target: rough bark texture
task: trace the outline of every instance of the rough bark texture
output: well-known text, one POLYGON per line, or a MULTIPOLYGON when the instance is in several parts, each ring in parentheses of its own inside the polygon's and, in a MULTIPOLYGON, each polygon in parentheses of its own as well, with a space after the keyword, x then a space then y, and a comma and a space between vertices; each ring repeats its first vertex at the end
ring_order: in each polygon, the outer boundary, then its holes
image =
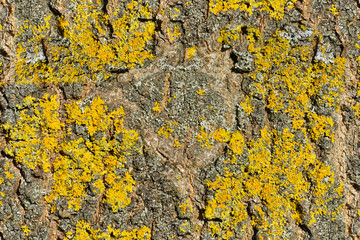
POLYGON ((360 239, 360 83, 358 74, 360 21, 360 2, 356 0, 253 1, 247 0, 29 0, 24 1, 0 0, 0 108, 1 112, 0 159, 0 239, 324 239, 360 239))

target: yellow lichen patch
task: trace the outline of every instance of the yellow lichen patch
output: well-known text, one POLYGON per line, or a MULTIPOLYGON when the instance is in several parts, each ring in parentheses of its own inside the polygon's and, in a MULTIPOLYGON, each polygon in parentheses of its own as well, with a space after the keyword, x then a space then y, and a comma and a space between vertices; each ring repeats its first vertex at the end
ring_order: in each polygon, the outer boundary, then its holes
MULTIPOLYGON (((41 102, 32 105, 33 114, 29 114, 29 109, 21 110, 16 126, 11 126, 7 124, 1 126, 2 128, 7 131, 7 136, 11 141, 5 150, 10 156, 14 156, 16 161, 22 163, 27 167, 33 169, 40 166, 46 172, 50 171, 50 161, 51 153, 58 150, 57 142, 62 138, 61 129, 65 126, 60 121, 58 112, 59 104, 55 95, 50 97, 47 93, 40 101, 41 102), (39 131, 42 131, 41 136, 38 136, 39 131)), ((25 98, 25 105, 29 106, 28 99, 25 98)))
POLYGON ((249 13, 252 14, 252 7, 251 9, 246 5, 244 0, 210 0, 209 4, 210 10, 212 13, 217 14, 220 12, 224 12, 229 10, 231 9, 236 10, 240 8, 244 11, 248 10, 249 13))
MULTIPOLYGON (((289 114, 293 123, 293 128, 297 130, 304 129, 305 118, 323 119, 315 113, 310 111, 310 106, 313 98, 317 98, 319 103, 329 107, 337 106, 339 93, 343 90, 343 79, 346 60, 340 57, 333 58, 327 62, 319 61, 309 64, 309 60, 310 46, 291 46, 289 38, 281 37, 287 33, 277 31, 273 37, 269 39, 265 45, 257 47, 254 46, 255 42, 263 40, 255 40, 259 38, 253 34, 247 35, 250 42, 249 49, 255 56, 256 71, 248 75, 254 80, 253 86, 256 90, 252 94, 259 94, 266 98, 268 103, 267 107, 275 112, 282 111, 289 114), (288 101, 288 106, 284 108, 284 101, 288 101), (299 69, 304 69, 304 71, 299 71, 299 69)), ((319 128, 321 132, 315 136, 326 135, 330 134, 323 132, 324 128, 319 128)), ((317 34, 313 33, 310 40, 317 34)), ((314 126, 317 124, 313 123, 310 125, 314 126)))
MULTIPOLYGON (((356 102, 356 103, 352 108, 354 111, 355 116, 360 116, 360 103, 358 102, 356 102)), ((360 82, 358 81, 356 82, 357 90, 357 97, 360 97, 360 82)), ((356 48, 360 48, 359 44, 357 42, 355 45, 356 48)), ((360 60, 360 56, 359 57, 358 56, 356 60, 359 64, 360 60)), ((358 36, 358 39, 360 39, 360 33, 358 36)), ((360 72, 360 68, 359 67, 358 72, 360 72)))
POLYGON ((239 131, 237 131, 233 133, 232 132, 229 144, 229 146, 232 152, 238 155, 241 155, 243 153, 244 147, 246 147, 244 139, 242 135, 239 131))
POLYGON ((270 93, 268 99, 269 105, 268 103, 267 108, 269 108, 273 109, 276 114, 279 110, 283 109, 283 98, 282 94, 277 92, 273 90, 270 90, 270 93))
POLYGON ((173 25, 175 26, 171 29, 172 28, 167 28, 167 32, 171 41, 172 42, 173 42, 178 39, 178 38, 181 34, 180 30, 178 25, 173 25))
POLYGON ((147 47, 148 43, 153 41, 153 37, 155 30, 155 23, 152 21, 140 22, 140 18, 150 18, 150 13, 146 4, 141 0, 133 0, 124 6, 124 10, 120 12, 116 11, 110 16, 101 10, 101 4, 97 1, 76 1, 72 0, 72 4, 74 13, 72 18, 68 18, 60 17, 51 21, 57 21, 57 25, 61 30, 65 39, 68 44, 53 43, 49 36, 51 15, 44 19, 45 24, 41 26, 27 25, 22 26, 19 35, 32 33, 32 37, 29 41, 20 43, 17 47, 17 52, 16 71, 18 83, 53 83, 70 82, 101 81, 109 78, 111 69, 121 69, 132 68, 143 65, 145 61, 150 60, 154 57, 151 52, 147 47), (107 37, 106 26, 111 24, 114 31, 110 39, 107 37), (35 51, 31 56, 27 53, 29 43, 35 51), (51 47, 45 52, 42 47, 44 42, 51 47))
MULTIPOLYGON (((213 234, 222 239, 227 239, 235 233, 239 226, 246 227, 244 219, 250 219, 252 224, 265 236, 283 236, 288 219, 284 216, 291 216, 298 222, 305 221, 302 215, 297 209, 301 201, 306 198, 311 198, 317 207, 311 214, 311 219, 307 224, 315 221, 315 217, 320 214, 327 214, 336 215, 336 210, 333 214, 327 212, 326 202, 323 198, 334 183, 334 175, 329 166, 318 160, 313 152, 310 142, 325 136, 333 138, 332 128, 333 124, 332 118, 315 113, 312 108, 312 99, 317 99, 318 103, 330 108, 338 106, 338 97, 343 85, 344 66, 346 62, 344 58, 336 57, 327 61, 309 61, 310 46, 303 46, 291 45, 289 39, 284 37, 286 33, 279 31, 265 43, 258 30, 254 28, 248 28, 249 51, 256 57, 255 62, 256 70, 248 75, 253 81, 252 85, 255 89, 250 96, 259 95, 266 101, 266 107, 276 113, 281 111, 289 115, 293 125, 292 129, 286 128, 280 131, 271 130, 267 127, 260 131, 261 137, 246 143, 240 131, 233 133, 227 143, 229 147, 224 164, 236 165, 241 171, 236 173, 228 171, 231 168, 224 168, 225 174, 217 176, 216 180, 206 182, 207 186, 216 193, 209 197, 205 211, 205 217, 209 219, 221 218, 222 222, 212 222, 209 227, 213 234), (246 210, 251 203, 257 216, 251 219, 246 210), (295 140, 295 132, 302 133, 303 140, 295 140), (247 155, 241 155, 245 150, 247 155)), ((206 144, 212 139, 214 133, 206 133, 203 128, 198 136, 198 140, 206 144)), ((252 97, 247 97, 241 106, 249 115, 252 110, 251 101, 252 97)), ((336 191, 341 196, 342 187, 336 191)), ((311 41, 316 32, 308 39, 311 41)))
POLYGON ((14 179, 14 175, 11 173, 7 171, 5 173, 6 178, 9 179, 14 179))
POLYGON ((175 139, 174 142, 173 147, 177 148, 180 147, 181 147, 181 145, 178 139, 175 139))
POLYGON ((297 0, 210 0, 209 5, 210 11, 215 14, 217 14, 220 12, 225 12, 231 10, 236 10, 238 9, 242 11, 248 12, 250 15, 253 14, 253 9, 258 8, 262 11, 269 12, 270 16, 276 19, 282 19, 284 14, 286 5, 288 4, 290 9, 297 0))
MULTIPOLYGON (((247 39, 250 43, 248 50, 256 57, 255 62, 256 70, 248 75, 253 81, 252 85, 255 89, 250 96, 258 95, 265 99, 266 107, 276 113, 281 111, 289 115, 293 125, 292 129, 286 128, 282 130, 271 130, 267 127, 260 131, 261 137, 245 143, 243 136, 240 132, 233 133, 228 143, 229 147, 224 164, 236 165, 242 171, 234 173, 229 171, 230 167, 224 167, 225 174, 217 176, 216 180, 206 182, 207 186, 216 193, 209 197, 205 211, 205 217, 209 219, 220 218, 220 223, 211 222, 210 227, 213 234, 222 239, 227 239, 235 233, 239 226, 246 227, 244 219, 249 219, 263 236, 283 236, 289 215, 298 222, 305 221, 302 215, 297 209, 301 201, 306 198, 311 198, 317 207, 311 214, 311 219, 307 224, 315 221, 315 217, 320 214, 336 215, 336 211, 328 213, 325 197, 334 183, 334 174, 330 168, 316 158, 310 143, 324 136, 333 138, 332 128, 333 124, 332 118, 315 113, 311 107, 312 99, 317 99, 318 103, 330 108, 338 106, 338 95, 342 91, 345 59, 338 57, 329 60, 309 62, 310 45, 300 46, 291 44, 285 33, 278 31, 265 43, 257 29, 249 28, 247 39), (256 213, 251 219, 246 209, 250 203, 256 213), (295 140, 295 133, 302 133, 303 140, 295 140), (247 155, 241 155, 246 149, 247 155)), ((252 97, 248 97, 241 105, 244 110, 250 114, 252 110, 249 103, 252 97)), ((208 139, 212 134, 201 133, 199 139, 204 140, 208 139)), ((342 186, 335 190, 341 197, 342 186)), ((307 40, 311 41, 316 32, 307 40)), ((325 54, 324 49, 320 49, 325 54)))
MULTIPOLYGON (((82 110, 78 104, 79 103, 74 102, 68 105, 67 104, 67 109, 68 117, 66 123, 75 123, 78 125, 82 125, 86 126, 91 137, 97 132, 102 132, 109 128, 110 124, 110 116, 106 115, 107 108, 104 104, 104 101, 100 98, 95 98, 90 105, 90 107, 87 106, 82 110)), ((124 114, 121 107, 119 112, 117 117, 124 114)))
POLYGON ((360 104, 358 103, 357 102, 355 106, 352 106, 353 111, 354 109, 355 115, 356 116, 360 116, 360 104))
POLYGON ((202 89, 198 89, 197 93, 198 95, 203 96, 205 92, 206 91, 202 89))
POLYGON ((208 131, 206 131, 204 127, 201 127, 199 134, 196 135, 196 138, 198 142, 202 144, 201 147, 211 149, 213 146, 214 141, 221 142, 229 142, 231 138, 231 133, 228 131, 222 128, 220 128, 216 130, 213 132, 208 133, 208 131))
POLYGON ((179 226, 179 230, 182 232, 186 233, 191 231, 191 227, 189 222, 185 222, 183 223, 179 226))
MULTIPOLYGON (((5 151, 19 163, 30 169, 40 168, 45 172, 51 172, 53 181, 52 190, 45 198, 49 203, 56 204, 56 200, 66 200, 69 208, 79 210, 82 202, 86 197, 86 188, 90 185, 94 186, 95 193, 105 193, 104 202, 109 204, 115 213, 119 208, 127 206, 131 201, 127 194, 132 192, 132 188, 135 182, 128 172, 123 175, 116 174, 117 169, 122 168, 128 156, 134 151, 140 151, 135 145, 139 139, 135 131, 124 128, 123 123, 124 112, 122 108, 109 112, 102 99, 96 97, 89 106, 80 107, 81 102, 73 102, 66 105, 66 115, 60 116, 60 105, 55 95, 51 96, 47 94, 39 100, 28 97, 24 99, 24 103, 20 106, 21 112, 15 125, 5 124, 1 127, 6 131, 9 142, 5 151), (77 136, 71 131, 74 127, 84 129, 82 136, 77 136), (64 122, 60 121, 61 117, 65 118, 64 122)), ((12 174, 8 174, 9 179, 12 174)))
POLYGON ((168 9, 168 11, 170 15, 171 18, 174 19, 176 19, 179 15, 180 17, 181 11, 181 10, 177 8, 170 8, 172 9, 168 9))
MULTIPOLYGON (((13 173, 10 172, 9 167, 10 169, 9 162, 6 162, 4 165, 0 166, 0 186, 6 183, 8 185, 12 184, 9 182, 15 178, 13 173)), ((0 191, 0 207, 1 207, 3 203, 2 201, 4 198, 6 194, 5 193, 0 191)))
POLYGON ((332 139, 333 142, 334 140, 334 135, 335 134, 331 133, 331 128, 333 125, 334 124, 332 119, 331 117, 319 116, 317 114, 313 113, 309 113, 310 120, 310 124, 311 128, 309 129, 311 136, 312 139, 316 141, 317 140, 322 136, 326 136, 332 139))
POLYGON ((172 128, 173 125, 178 125, 175 123, 176 124, 168 122, 167 122, 166 126, 161 127, 158 132, 159 137, 160 136, 162 135, 166 137, 167 139, 170 135, 174 130, 172 128))
POLYGON ((215 131, 213 135, 214 139, 215 140, 219 142, 227 142, 229 141, 231 137, 231 133, 228 131, 222 128, 220 128, 215 131))
MULTIPOLYGON (((4 192, 0 192, 0 197, 1 199, 4 198, 5 194, 4 192)), ((3 205, 2 201, 0 201, 0 207, 3 205)), ((3 178, 0 178, 0 182, 1 180, 3 178)))
POLYGON ((217 42, 225 44, 230 44, 240 38, 239 37, 239 36, 242 31, 241 28, 243 27, 240 25, 233 28, 234 27, 227 26, 220 32, 220 36, 217 40, 217 42))
POLYGON ((190 204, 189 200, 184 201, 180 206, 179 204, 179 207, 180 209, 182 214, 184 215, 185 214, 187 210, 192 213, 193 211, 193 209, 191 205, 190 204))
MULTIPOLYGON (((14 174, 9 171, 10 165, 9 167, 9 162, 7 162, 3 167, 3 171, 5 174, 6 179, 9 180, 15 179, 14 178, 14 174)), ((2 183, 0 180, 0 184, 2 183)))
POLYGON ((196 46, 194 46, 190 48, 186 48, 187 59, 191 59, 195 56, 196 52, 197 51, 196 46))
POLYGON ((75 233, 69 232, 63 240, 71 240, 69 239, 80 240, 89 239, 96 240, 105 239, 110 240, 114 239, 121 240, 150 240, 151 236, 151 232, 149 228, 145 227, 140 228, 129 231, 121 231, 117 229, 113 229, 109 224, 106 230, 102 231, 95 229, 88 223, 83 220, 78 221, 76 226, 75 233))
POLYGON ((250 115, 251 113, 254 109, 255 108, 251 105, 251 101, 250 97, 247 97, 244 101, 240 103, 240 105, 247 114, 250 115))
MULTIPOLYGON (((0 207, 1 207, 3 203, 2 202, 1 200, 5 197, 5 193, 4 192, 0 192, 0 207)), ((4 180, 1 176, 0 179, 0 185, 4 183, 4 180)))
POLYGON ((131 200, 132 199, 128 197, 128 193, 132 192, 133 185, 135 184, 135 181, 128 172, 125 173, 125 177, 123 178, 115 175, 115 172, 111 172, 113 173, 108 173, 107 178, 106 176, 105 181, 112 187, 106 191, 106 198, 104 202, 108 203, 112 206, 113 212, 117 212, 119 208, 123 208, 130 204, 131 200))
POLYGON ((31 231, 28 227, 27 225, 23 225, 21 228, 23 232, 24 232, 26 236, 29 236, 29 234, 31 231))
POLYGON ((156 112, 160 112, 161 110, 160 104, 157 102, 155 102, 154 105, 155 106, 151 109, 156 112))
POLYGON ((329 7, 329 11, 331 11, 333 15, 335 15, 339 14, 339 12, 333 3, 330 9, 329 7))
POLYGON ((202 144, 201 146, 202 148, 206 148, 210 149, 214 146, 212 146, 213 142, 213 138, 212 134, 210 134, 206 132, 204 127, 201 127, 199 134, 196 135, 196 138, 198 142, 202 144))
MULTIPOLYGON (((247 165, 242 167, 242 171, 236 174, 225 169, 225 176, 217 176, 216 180, 206 182, 207 186, 215 192, 214 196, 208 200, 205 210, 205 217, 209 219, 219 218, 223 221, 219 223, 212 222, 210 228, 213 234, 223 239, 229 239, 237 230, 239 226, 246 227, 244 220, 250 218, 246 209, 249 199, 258 199, 252 203, 257 217, 252 218, 251 224, 257 227, 263 234, 275 236, 283 236, 287 213, 291 213, 298 222, 303 222, 302 216, 297 212, 297 204, 309 195, 318 206, 320 210, 326 212, 326 207, 322 199, 334 182, 334 175, 330 168, 316 158, 308 141, 304 144, 294 140, 295 136, 290 129, 285 129, 281 132, 275 131, 270 131, 265 127, 261 132, 261 137, 256 140, 252 140, 245 145, 239 132, 233 134, 233 139, 239 139, 240 145, 249 152, 247 165)), ((231 149, 237 149, 230 146, 229 158, 232 156, 231 149)), ((229 160, 227 164, 236 164, 229 160)), ((314 217, 320 213, 313 213, 314 217)), ((228 145, 233 144, 231 139, 228 145)))

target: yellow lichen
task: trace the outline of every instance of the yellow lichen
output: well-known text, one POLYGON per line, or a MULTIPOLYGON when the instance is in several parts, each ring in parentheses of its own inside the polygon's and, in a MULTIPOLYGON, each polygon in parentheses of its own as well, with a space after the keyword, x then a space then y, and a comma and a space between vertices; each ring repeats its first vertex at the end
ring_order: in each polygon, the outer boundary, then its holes
MULTIPOLYGON (((308 195, 318 204, 321 211, 325 211, 326 207, 322 201, 329 188, 334 182, 334 174, 330 171, 330 167, 325 165, 314 156, 312 148, 308 141, 305 145, 294 140, 294 135, 289 129, 285 129, 281 132, 275 131, 270 132, 266 127, 261 132, 261 137, 257 140, 252 140, 245 145, 238 131, 233 138, 240 139, 240 145, 250 153, 248 157, 249 163, 241 172, 237 174, 227 171, 224 177, 218 176, 215 181, 207 181, 208 188, 215 190, 214 198, 208 200, 205 215, 207 219, 220 218, 222 222, 216 224, 212 221, 210 228, 213 234, 217 234, 223 239, 227 239, 234 234, 239 224, 243 225, 245 219, 249 218, 246 208, 246 202, 248 198, 261 199, 255 207, 259 217, 252 220, 252 224, 266 234, 281 236, 283 232, 287 213, 292 213, 294 219, 300 222, 304 221, 297 211, 296 205, 308 195)), ((232 151, 230 146, 229 158, 232 151)), ((231 160, 228 164, 235 164, 231 160)), ((319 213, 315 212, 313 218, 319 213)))
POLYGON ((214 140, 218 141, 219 142, 227 142, 229 141, 231 137, 231 133, 228 131, 222 128, 219 128, 221 129, 217 129, 214 133, 213 136, 214 140))
MULTIPOLYGON (((310 46, 299 46, 290 44, 290 40, 284 37, 282 31, 277 31, 274 36, 265 42, 256 28, 248 28, 249 51, 256 57, 255 62, 256 70, 248 75, 253 81, 252 85, 254 89, 241 106, 249 115, 253 109, 251 105, 252 96, 257 95, 262 97, 267 103, 266 107, 276 113, 281 111, 287 114, 292 122, 292 129, 272 130, 266 125, 260 132, 260 138, 247 141, 239 131, 232 133, 230 138, 223 141, 219 137, 217 140, 228 144, 223 175, 217 175, 215 180, 205 182, 209 189, 214 191, 214 195, 209 196, 205 210, 205 217, 210 220, 220 218, 221 222, 211 222, 209 227, 213 235, 221 239, 230 239, 239 227, 246 228, 246 218, 259 230, 260 236, 283 236, 288 220, 286 216, 290 216, 299 223, 306 221, 298 210, 300 202, 307 198, 311 198, 316 207, 311 211, 311 218, 306 224, 315 223, 317 215, 324 214, 336 217, 337 211, 328 211, 326 204, 326 195, 330 190, 335 181, 331 168, 318 159, 314 153, 311 142, 325 136, 333 140, 334 136, 332 131, 333 123, 331 116, 326 116, 316 113, 311 106, 313 99, 328 107, 337 107, 339 102, 338 95, 342 92, 345 58, 337 57, 328 62, 321 61, 309 62, 310 46), (247 208, 250 203, 256 213, 252 218, 248 215, 247 208), (240 171, 235 173, 229 170, 234 168, 235 164, 240 171), (295 133, 301 134, 302 139, 295 139, 295 133)), ((214 137, 214 133, 207 132, 203 127, 197 137, 198 141, 208 146, 214 137)), ((342 196, 342 185, 334 190, 338 196, 342 196)), ((307 40, 311 42, 316 32, 307 40)))
POLYGON ((270 16, 276 19, 282 19, 284 14, 287 3, 291 9, 296 0, 210 0, 209 5, 210 11, 215 14, 217 14, 220 12, 225 12, 231 10, 235 10, 239 9, 240 11, 244 11, 252 15, 254 9, 258 8, 262 11, 268 12, 270 16))
MULTIPOLYGON (((360 116, 360 103, 358 102, 356 102, 355 105, 352 106, 352 108, 354 111, 355 116, 360 116)), ((358 81, 356 82, 357 92, 357 97, 360 97, 360 82, 358 81)), ((359 64, 360 63, 360 56, 356 58, 356 60, 359 64)), ((360 46, 357 42, 355 45, 356 48, 360 48, 360 46)), ((360 39, 360 33, 358 36, 358 39, 360 39)), ((360 72, 360 68, 359 67, 358 72, 360 72)))
POLYGON ((61 17, 51 20, 51 16, 44 18, 45 24, 41 26, 27 25, 21 26, 20 35, 31 32, 33 37, 27 42, 18 43, 17 51, 16 72, 19 83, 50 83, 96 81, 105 80, 110 77, 109 69, 117 69, 132 68, 143 65, 146 60, 150 60, 154 57, 149 49, 147 51, 147 44, 153 40, 153 35, 155 31, 155 23, 151 21, 142 22, 138 19, 151 16, 147 6, 140 0, 133 0, 124 6, 124 11, 120 12, 116 11, 110 16, 101 10, 101 3, 95 0, 89 1, 78 1, 72 0, 72 4, 74 13, 72 18, 67 18, 61 17), (49 36, 50 24, 50 20, 57 23, 68 43, 67 45, 54 44, 49 36), (114 30, 112 38, 108 39, 105 27, 110 24, 114 30), (27 53, 29 43, 33 46, 35 52, 30 59, 27 53), (44 41, 49 47, 48 52, 41 49, 44 41))
POLYGON ((279 110, 283 109, 283 101, 284 99, 281 93, 280 93, 275 90, 270 90, 270 93, 268 98, 269 100, 269 105, 268 103, 267 107, 273 109, 276 114, 279 110))
POLYGON ((236 154, 241 155, 243 152, 244 147, 246 147, 243 136, 242 135, 239 131, 235 131, 237 132, 232 133, 229 144, 229 146, 232 152, 236 154))
POLYGON ((157 102, 155 102, 154 105, 155 106, 151 109, 156 112, 160 112, 161 110, 160 104, 157 102))
POLYGON ((254 109, 254 108, 251 104, 251 100, 248 96, 244 101, 240 103, 240 105, 247 114, 250 115, 251 113, 254 109))
POLYGON ((186 232, 191 232, 191 227, 189 223, 190 222, 186 222, 182 223, 179 227, 179 229, 181 232, 188 233, 186 232))
POLYGON ((201 128, 200 132, 196 136, 197 141, 202 144, 201 146, 202 148, 206 148, 210 149, 214 146, 212 146, 213 142, 213 138, 212 134, 210 134, 206 132, 204 127, 201 127, 201 128))
MULTIPOLYGON (((44 198, 50 203, 55 203, 59 199, 67 200, 68 208, 80 209, 82 201, 86 198, 86 189, 90 184, 95 187, 95 193, 105 193, 104 202, 109 204, 115 213, 119 208, 127 206, 131 201, 127 194, 132 192, 132 188, 135 182, 128 171, 123 175, 116 174, 116 170, 123 167, 123 164, 132 151, 140 151, 135 145, 139 139, 135 131, 124 128, 123 123, 124 112, 122 108, 109 112, 102 99, 96 98, 91 102, 90 106, 80 107, 81 102, 73 102, 65 105, 66 110, 65 121, 60 121, 60 105, 55 95, 50 96, 47 94, 38 101, 29 97, 25 98, 16 125, 5 124, 1 127, 6 131, 9 142, 6 148, 7 154, 13 156, 17 162, 31 169, 39 168, 46 172, 51 172, 53 180, 52 191, 44 198), (75 136, 72 130, 75 126, 84 127, 84 136, 75 136), (102 137, 94 137, 99 134, 104 134, 102 137), (106 134, 112 132, 111 136, 106 134)), ((10 178, 14 176, 10 174, 6 175, 10 178)))
POLYGON ((322 136, 326 136, 330 138, 333 142, 334 140, 334 135, 335 134, 331 133, 331 128, 333 125, 334 124, 332 119, 331 117, 319 116, 317 114, 313 113, 309 113, 310 120, 310 124, 311 128, 309 130, 312 139, 317 140, 322 136))
POLYGON ((243 31, 241 30, 242 26, 240 24, 239 26, 233 27, 227 26, 220 32, 220 36, 217 40, 217 42, 225 44, 230 44, 238 39, 239 39, 240 33, 243 31))
POLYGON ((180 209, 182 214, 184 215, 185 214, 187 210, 192 213, 193 211, 193 209, 191 205, 190 204, 189 200, 188 199, 185 201, 180 205, 179 206, 180 209))
POLYGON ((180 145, 182 144, 180 144, 178 139, 175 139, 174 142, 173 147, 177 148, 182 146, 180 145))
POLYGON ((168 122, 167 122, 166 126, 161 127, 158 132, 158 134, 159 136, 164 135, 167 139, 170 135, 174 130, 172 129, 172 125, 176 125, 176 124, 168 122))
POLYGON ((196 46, 194 46, 190 48, 186 48, 187 59, 192 59, 196 53, 197 49, 196 50, 196 46))
MULTIPOLYGON (((254 81, 253 85, 256 89, 253 93, 260 94, 267 99, 268 104, 267 107, 271 109, 276 113, 282 111, 289 113, 292 119, 294 129, 304 129, 304 118, 322 119, 325 116, 318 116, 318 114, 310 111, 311 98, 318 97, 318 102, 330 107, 338 105, 338 95, 342 91, 343 83, 344 68, 346 61, 344 58, 338 57, 334 58, 332 63, 327 63, 319 61, 308 65, 308 59, 310 50, 309 46, 290 46, 290 41, 282 36, 283 32, 277 31, 273 38, 269 39, 265 46, 253 47, 256 41, 263 41, 256 36, 249 34, 248 38, 250 42, 249 49, 256 57, 255 64, 257 69, 249 75, 254 81), (289 103, 286 109, 283 104, 286 99, 289 103), (303 71, 298 71, 298 69, 306 69, 303 71)), ((312 137, 329 135, 331 133, 325 133, 325 128, 319 128, 320 132, 312 137)), ((327 118, 327 122, 331 125, 329 122, 331 118, 327 118)))
POLYGON ((205 92, 206 91, 202 89, 198 89, 197 94, 200 94, 198 95, 203 96, 205 92))
POLYGON ((360 104, 358 103, 357 102, 355 106, 352 106, 353 111, 354 109, 355 115, 356 116, 360 116, 360 104))
POLYGON ((168 11, 172 19, 176 19, 179 15, 180 17, 181 12, 180 9, 176 8, 170 8, 172 9, 168 9, 168 11))
POLYGON ((117 229, 113 229, 110 225, 107 226, 107 230, 100 232, 100 230, 92 228, 91 225, 83 220, 78 221, 76 226, 75 233, 69 232, 66 234, 66 238, 63 240, 71 240, 69 239, 80 240, 89 239, 96 240, 105 239, 110 240, 114 239, 121 240, 150 240, 151 236, 151 232, 149 228, 145 227, 139 228, 134 229, 130 231, 121 231, 117 229))
POLYGON ((172 42, 178 39, 178 38, 181 34, 180 30, 178 25, 176 25, 172 28, 174 29, 168 28, 167 27, 167 32, 171 41, 172 42))
MULTIPOLYGON (((0 192, 0 200, 1 200, 5 197, 5 193, 4 192, 0 192)), ((2 177, 0 177, 0 187, 5 181, 6 180, 2 177)), ((0 173, 3 172, 7 171, 5 168, 3 169, 1 169, 0 173)), ((2 205, 2 201, 0 201, 0 208, 2 205)))
POLYGON ((31 231, 28 227, 27 225, 23 225, 21 228, 23 232, 24 232, 26 236, 29 236, 29 234, 31 231))
POLYGON ((333 15, 335 15, 339 14, 339 12, 333 3, 330 9, 329 7, 329 11, 331 11, 333 15))

